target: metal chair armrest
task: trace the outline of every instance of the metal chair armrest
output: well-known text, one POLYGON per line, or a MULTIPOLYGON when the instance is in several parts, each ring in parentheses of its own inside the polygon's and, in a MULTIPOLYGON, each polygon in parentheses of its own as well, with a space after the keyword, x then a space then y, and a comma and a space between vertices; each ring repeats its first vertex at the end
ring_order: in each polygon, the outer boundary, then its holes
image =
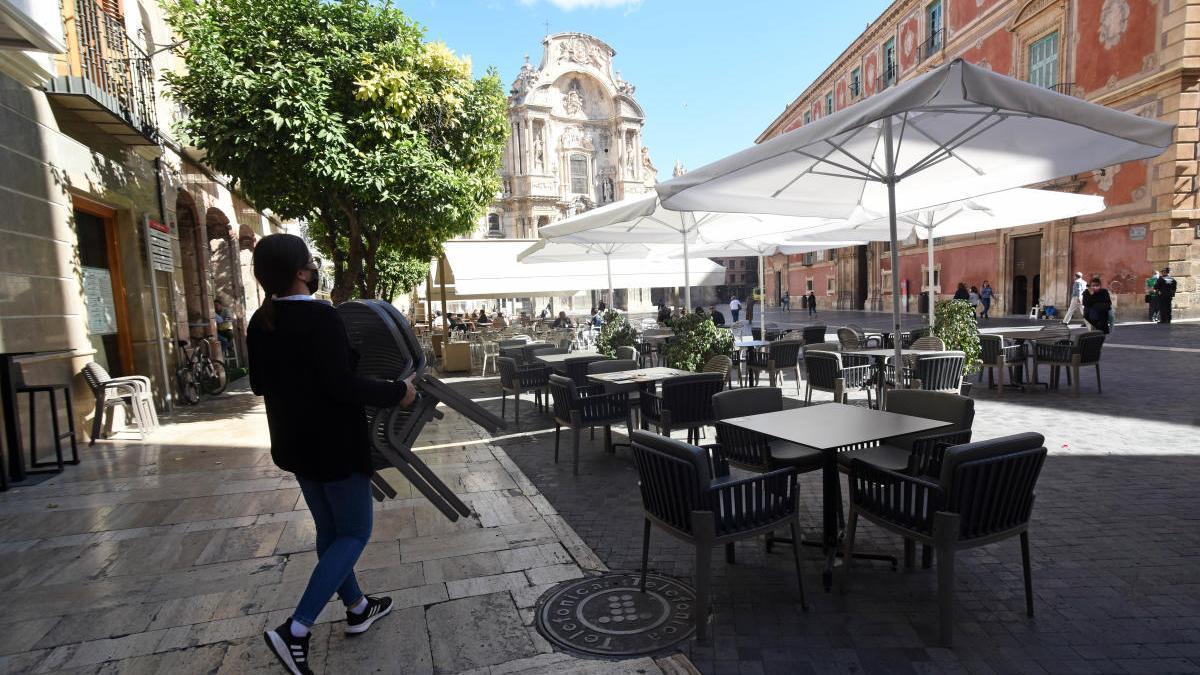
POLYGON ((851 505, 872 516, 918 533, 928 534, 932 532, 934 515, 942 506, 945 500, 945 494, 939 482, 886 469, 855 458, 851 463, 849 480, 851 505))
POLYGON ((952 446, 971 442, 972 433, 971 429, 966 429, 922 436, 913 440, 912 451, 909 459, 908 474, 915 476, 939 476, 941 469, 941 465, 946 449, 952 446))
POLYGON ((795 468, 788 467, 738 480, 723 480, 710 486, 705 496, 713 511, 718 535, 725 534, 762 527, 795 516, 797 509, 797 485, 795 468))

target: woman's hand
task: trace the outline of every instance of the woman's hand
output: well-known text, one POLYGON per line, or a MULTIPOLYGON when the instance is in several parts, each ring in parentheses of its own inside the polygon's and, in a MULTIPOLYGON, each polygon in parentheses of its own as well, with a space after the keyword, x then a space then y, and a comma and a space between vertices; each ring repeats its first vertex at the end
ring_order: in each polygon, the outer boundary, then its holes
POLYGON ((415 373, 402 380, 406 385, 406 393, 400 403, 401 408, 409 408, 415 400, 417 393, 414 382, 415 377, 415 373))

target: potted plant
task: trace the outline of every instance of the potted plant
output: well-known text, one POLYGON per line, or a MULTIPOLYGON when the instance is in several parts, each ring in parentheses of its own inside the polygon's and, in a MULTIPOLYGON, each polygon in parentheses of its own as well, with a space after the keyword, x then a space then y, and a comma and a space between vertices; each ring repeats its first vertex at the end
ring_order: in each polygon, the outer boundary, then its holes
MULTIPOLYGON (((932 334, 941 339, 947 350, 962 351, 965 355, 964 376, 976 373, 980 369, 981 349, 977 320, 973 309, 967 301, 949 299, 937 301, 935 305, 935 326, 932 334)), ((962 394, 967 395, 970 390, 970 383, 964 380, 962 394)))
POLYGON ((609 309, 602 316, 602 325, 599 335, 596 340, 597 351, 601 354, 610 358, 615 358, 617 347, 630 346, 636 347, 637 341, 637 332, 628 322, 625 317, 613 309, 609 309))
POLYGON ((732 356, 734 345, 731 331, 718 329, 707 316, 696 314, 687 314, 671 321, 671 327, 675 336, 663 347, 663 357, 667 365, 674 368, 696 372, 713 356, 718 355, 732 356))

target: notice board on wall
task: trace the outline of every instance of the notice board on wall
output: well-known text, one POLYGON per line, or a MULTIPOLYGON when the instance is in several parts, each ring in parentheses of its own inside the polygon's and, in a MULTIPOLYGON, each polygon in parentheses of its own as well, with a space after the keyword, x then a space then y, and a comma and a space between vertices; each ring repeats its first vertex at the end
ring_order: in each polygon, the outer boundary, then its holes
POLYGON ((112 288, 111 275, 109 269, 82 266, 84 298, 88 330, 91 335, 105 335, 117 333, 117 325, 115 304, 112 288))

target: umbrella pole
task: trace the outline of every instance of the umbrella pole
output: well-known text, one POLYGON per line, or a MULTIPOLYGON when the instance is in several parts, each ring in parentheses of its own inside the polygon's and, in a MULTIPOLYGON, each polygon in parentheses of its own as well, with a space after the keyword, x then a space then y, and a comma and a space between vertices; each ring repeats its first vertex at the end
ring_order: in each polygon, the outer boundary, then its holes
POLYGON ((609 308, 615 309, 615 301, 612 278, 611 267, 611 253, 605 253, 606 261, 606 265, 609 299, 609 308))
POLYGON ((764 258, 761 253, 758 257, 758 271, 760 295, 759 316, 760 314, 760 339, 767 340, 767 335, 765 329, 765 273, 764 258))
POLYGON ((928 270, 927 268, 928 286, 928 323, 931 335, 933 334, 935 313, 934 310, 935 299, 934 278, 934 243, 932 234, 932 230, 927 230, 928 270))
POLYGON ((687 232, 685 231, 682 236, 683 252, 684 274, 685 279, 684 292, 684 311, 689 310, 691 306, 690 279, 690 274, 688 258, 688 249, 687 232))
POLYGON ((449 330, 445 272, 447 261, 445 254, 440 257, 439 270, 440 294, 442 308, 443 335, 449 337, 449 330))
POLYGON ((900 334, 900 313, 897 222, 895 187, 896 179, 894 150, 892 140, 892 119, 888 117, 883 120, 883 133, 885 148, 885 178, 888 195, 891 276, 892 296, 893 339, 895 354, 894 366, 897 370, 897 385, 900 381, 899 369, 903 367, 900 334))

